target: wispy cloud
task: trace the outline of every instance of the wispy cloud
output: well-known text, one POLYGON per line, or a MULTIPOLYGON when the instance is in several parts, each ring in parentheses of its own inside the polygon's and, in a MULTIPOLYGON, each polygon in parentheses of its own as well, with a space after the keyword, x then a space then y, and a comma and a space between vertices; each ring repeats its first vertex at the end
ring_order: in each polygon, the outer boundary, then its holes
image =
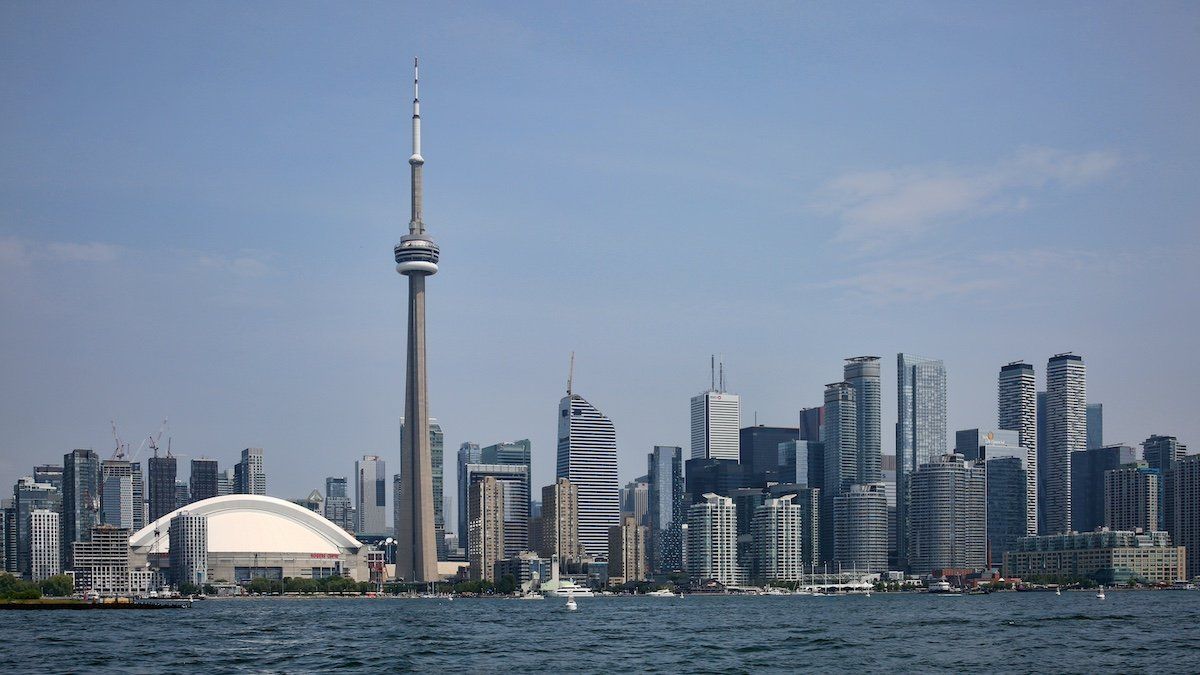
POLYGON ((263 258, 268 257, 258 254, 245 253, 234 256, 227 256, 212 254, 199 254, 196 259, 197 263, 203 268, 232 274, 236 276, 253 278, 265 276, 272 272, 274 268, 263 258))
POLYGON ((1027 249, 995 251, 972 255, 931 254, 864 266, 864 271, 812 285, 816 288, 843 292, 856 300, 878 305, 886 305, 960 299, 985 300, 992 295, 1010 303, 1015 299, 1051 298, 1054 292, 1072 285, 1086 285, 1094 290, 1102 283, 1138 274, 1143 270, 1187 269, 1187 263, 1199 253, 1193 245, 1171 249, 1156 248, 1121 252, 1078 249, 1027 249), (1031 292, 1015 292, 1024 289, 1031 292))
POLYGON ((834 239, 868 250, 916 237, 939 227, 979 216, 1026 208, 1037 191, 1054 185, 1071 188, 1092 183, 1110 174, 1120 163, 1116 154, 1102 151, 1074 154, 1046 147, 1023 147, 1011 156, 985 167, 906 167, 889 170, 849 173, 831 180, 821 188, 813 206, 838 218, 841 223, 834 239))
POLYGON ((47 255, 53 259, 63 261, 98 262, 110 262, 116 260, 123 252, 122 247, 112 244, 95 242, 85 243, 56 242, 46 245, 45 250, 47 255))
POLYGON ((90 262, 103 263, 115 261, 122 256, 125 250, 120 246, 114 244, 95 242, 35 242, 12 236, 0 237, 0 265, 8 267, 25 267, 37 261, 70 262, 90 262))

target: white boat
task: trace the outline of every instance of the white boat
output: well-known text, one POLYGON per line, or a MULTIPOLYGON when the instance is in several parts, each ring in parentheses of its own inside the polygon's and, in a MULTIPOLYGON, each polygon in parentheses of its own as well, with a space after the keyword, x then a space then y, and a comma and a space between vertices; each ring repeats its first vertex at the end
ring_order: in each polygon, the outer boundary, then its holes
POLYGON ((551 590, 545 591, 545 595, 552 595, 558 597, 567 597, 573 595, 579 597, 595 597, 595 593, 590 589, 579 585, 569 580, 560 581, 558 587, 551 590))
POLYGON ((1061 589, 1056 587, 1056 596, 1061 596, 1061 589))
POLYGON ((664 588, 665 589, 660 589, 650 592, 644 594, 649 597, 681 597, 681 595, 664 588))
POLYGON ((544 596, 536 593, 528 592, 530 593, 524 593, 518 597, 523 600, 545 600, 544 596))
POLYGON ((932 581, 928 587, 928 593, 938 593, 942 594, 954 592, 949 582, 942 580, 937 581, 932 581))
POLYGON ((568 592, 567 601, 565 606, 568 611, 573 611, 577 610, 577 604, 575 600, 573 592, 568 592))
POLYGON ((1106 598, 1103 585, 1101 585, 1096 595, 1097 599, 1103 600, 1106 598))

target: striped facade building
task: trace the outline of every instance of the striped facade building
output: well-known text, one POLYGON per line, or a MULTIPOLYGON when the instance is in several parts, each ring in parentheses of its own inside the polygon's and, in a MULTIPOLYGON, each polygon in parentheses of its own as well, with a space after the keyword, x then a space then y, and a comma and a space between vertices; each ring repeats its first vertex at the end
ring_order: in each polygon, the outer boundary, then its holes
POLYGON ((567 478, 578 490, 579 540, 587 556, 602 557, 607 556, 609 528, 620 524, 620 509, 615 428, 611 421, 594 406, 578 394, 569 393, 560 402, 559 411, 556 478, 567 478))

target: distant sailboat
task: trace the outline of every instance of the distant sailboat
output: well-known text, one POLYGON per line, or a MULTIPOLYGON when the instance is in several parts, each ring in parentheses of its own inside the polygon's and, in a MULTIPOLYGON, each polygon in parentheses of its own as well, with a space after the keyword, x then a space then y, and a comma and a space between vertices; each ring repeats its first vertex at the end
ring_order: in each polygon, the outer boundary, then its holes
POLYGON ((1101 585, 1096 595, 1097 599, 1103 600, 1106 598, 1103 585, 1101 585))
POLYGON ((1057 587, 1056 588, 1056 596, 1061 596, 1061 588, 1057 587))
POLYGON ((577 610, 577 604, 575 600, 573 592, 568 594, 566 605, 566 609, 569 611, 573 611, 577 610))

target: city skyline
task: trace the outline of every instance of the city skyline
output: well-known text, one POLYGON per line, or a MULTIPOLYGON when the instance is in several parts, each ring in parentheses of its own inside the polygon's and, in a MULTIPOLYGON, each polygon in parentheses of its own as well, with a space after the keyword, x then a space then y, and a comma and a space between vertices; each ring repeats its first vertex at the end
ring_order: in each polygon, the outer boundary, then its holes
MULTIPOLYGON (((689 447, 686 400, 706 385, 696 364, 713 351, 724 353, 731 389, 741 395, 743 423, 794 426, 799 408, 817 405, 844 357, 882 353, 882 451, 893 455, 894 371, 888 354, 910 351, 946 362, 949 432, 995 424, 995 369, 1018 358, 1034 364, 1042 391, 1047 357, 1069 349, 1088 360, 1088 400, 1105 404, 1106 441, 1135 444, 1155 433, 1194 441, 1200 430, 1189 411, 1198 394, 1195 359, 1145 359, 1146 354, 1187 352, 1197 318, 1182 289, 1196 286, 1196 199, 1185 189, 1197 176, 1194 119, 1198 90, 1172 62, 1195 58, 1196 44, 1179 41, 1168 12, 1135 25, 1118 7, 1099 11, 1095 28, 1121 44, 1139 43, 1131 63, 1121 64, 1063 27, 1080 18, 1067 8, 1043 10, 1060 47, 1027 27, 1001 21, 960 66, 909 53, 872 18, 856 28, 841 18, 795 12, 823 29, 902 58, 878 69, 821 43, 768 55, 721 47, 704 56, 677 42, 657 61, 646 52, 665 14, 642 7, 619 55, 604 43, 628 27, 603 20, 578 50, 536 42, 552 32, 547 21, 523 10, 504 20, 484 10, 473 33, 430 46, 412 30, 398 40, 351 17, 320 28, 310 12, 287 18, 260 7, 246 12, 280 22, 281 32, 258 47, 237 29, 223 43, 233 61, 256 64, 255 54, 296 55, 296 36, 363 34, 350 57, 305 56, 297 70, 252 67, 242 79, 196 53, 183 79, 106 47, 164 19, 151 11, 139 22, 55 22, 54 8, 6 7, 4 54, 62 90, 4 103, 5 196, 16 208, 0 221, 0 309, 5 316, 0 363, 13 381, 1 401, 0 483, 12 484, 33 465, 82 447, 108 458, 108 419, 134 437, 169 416, 183 480, 189 459, 209 455, 232 467, 241 448, 264 447, 271 495, 301 496, 366 452, 399 465, 397 336, 403 332, 393 275, 379 268, 377 250, 392 243, 405 196, 399 187, 405 61, 419 50, 438 73, 437 159, 428 171, 455 266, 432 293, 430 414, 443 421, 447 446, 531 438, 534 488, 553 482, 555 441, 548 405, 557 398, 564 355, 577 350, 580 388, 616 425, 620 485, 639 475, 653 445, 689 447), (852 107, 883 91, 909 139, 881 138, 852 107), (1004 85, 1028 60, 1056 64, 1020 99, 1006 98, 1004 85), (886 85, 887 74, 912 66, 943 83, 947 94, 913 92, 916 74, 886 85), (799 305, 826 325, 851 319, 860 327, 848 339, 791 316, 799 305), (523 156, 532 152, 534 177, 497 176, 501 158, 523 156), (709 275, 716 254, 750 271, 733 284, 709 275), (1013 69, 979 67, 1030 33, 1013 69), (723 161, 728 119, 753 121, 738 128, 736 171, 723 161), (729 246, 724 223, 735 215, 753 242, 748 250, 729 246), (972 105, 966 71, 1000 92, 972 105), (501 26, 519 47, 505 47, 480 26, 501 26), (1167 315, 1183 322, 1181 330, 1144 331, 1167 315), (634 152, 646 164, 626 178, 622 155, 634 152), (760 333, 738 331, 753 315, 774 326, 760 333), (955 147, 981 126, 993 130, 988 140, 955 147), (611 227, 631 222, 638 250, 611 227), (1124 100, 1154 100, 1156 112, 1140 112, 1124 100), (594 192, 627 196, 617 206, 593 199, 594 192), (953 116, 926 112, 938 102, 955 104, 953 116), (1057 79, 1076 79, 1088 86, 1063 93, 1057 79), (575 81, 620 101, 619 108, 596 98, 575 81), (868 69, 862 85, 843 84, 858 67, 868 69), (57 139, 63 127, 75 130, 68 148, 57 139), (1094 110, 1087 121, 1057 108, 1094 110), (50 49, 90 58, 52 58, 50 49), (470 100, 495 102, 482 113, 470 100)), ((990 12, 960 8, 923 30, 958 44, 980 37, 990 12)), ((682 35, 701 35, 719 20, 685 21, 682 35)), ((741 28, 766 22, 760 15, 722 18, 741 28)), ((784 50, 785 36, 767 31, 765 43, 784 50)), ((32 77, 0 65, 7 82, 32 77)), ((433 30, 447 19, 422 15, 433 30)), ((217 20, 199 8, 197 22, 217 20)))

